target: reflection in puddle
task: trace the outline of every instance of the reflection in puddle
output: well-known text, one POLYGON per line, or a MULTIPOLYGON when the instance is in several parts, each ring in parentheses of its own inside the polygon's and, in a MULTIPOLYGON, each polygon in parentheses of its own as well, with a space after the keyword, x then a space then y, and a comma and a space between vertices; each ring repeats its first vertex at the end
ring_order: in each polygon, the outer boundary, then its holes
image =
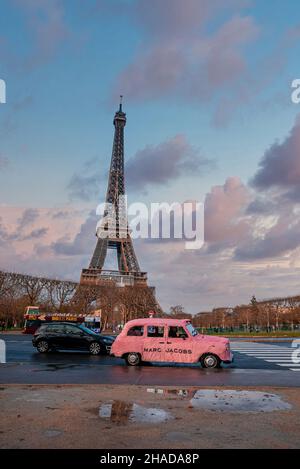
POLYGON ((112 402, 108 403, 101 404, 99 411, 99 416, 104 419, 107 419, 114 423, 125 424, 129 422, 142 423, 160 423, 165 421, 171 418, 170 413, 162 409, 154 408, 149 408, 133 403, 122 401, 117 400, 112 402))
POLYGON ((266 393, 257 391, 217 390, 198 390, 193 398, 190 402, 192 407, 207 410, 234 412, 269 412, 281 410, 287 410, 291 409, 291 405, 288 403, 283 401, 279 395, 266 393))
POLYGON ((194 389, 170 389, 166 388, 162 389, 158 388, 147 388, 147 393, 170 395, 177 396, 183 398, 192 398, 196 392, 196 390, 194 389))

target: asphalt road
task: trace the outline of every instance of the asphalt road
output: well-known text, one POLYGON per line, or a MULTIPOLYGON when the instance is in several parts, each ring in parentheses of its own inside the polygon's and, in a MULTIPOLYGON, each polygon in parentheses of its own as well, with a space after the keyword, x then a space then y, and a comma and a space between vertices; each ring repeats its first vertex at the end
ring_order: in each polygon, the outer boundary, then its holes
POLYGON ((289 342, 253 342, 242 340, 231 340, 231 347, 234 353, 234 363, 215 370, 206 370, 197 365, 151 364, 139 367, 128 367, 123 360, 108 356, 91 356, 85 352, 55 352, 47 354, 39 354, 30 342, 32 337, 20 334, 1 334, 0 338, 6 342, 6 364, 0 364, 0 384, 123 384, 188 386, 254 386, 258 385, 283 386, 300 386, 300 363, 293 362, 292 357, 293 348, 289 342))

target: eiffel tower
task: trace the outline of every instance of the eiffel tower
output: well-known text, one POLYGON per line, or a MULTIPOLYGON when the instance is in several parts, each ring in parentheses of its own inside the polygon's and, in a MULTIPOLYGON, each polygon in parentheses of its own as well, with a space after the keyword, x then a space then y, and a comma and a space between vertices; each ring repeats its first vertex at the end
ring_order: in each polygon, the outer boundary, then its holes
MULTIPOLYGON (((115 114, 113 122, 115 128, 108 184, 106 196, 106 205, 110 204, 114 209, 116 222, 113 234, 112 235, 106 223, 102 224, 100 237, 97 230, 98 240, 88 268, 82 270, 80 284, 105 286, 112 283, 118 286, 143 286, 149 288, 154 294, 154 288, 147 285, 147 273, 141 271, 134 249, 127 222, 127 217, 125 226, 121 223, 122 213, 120 201, 124 200, 125 192, 124 169, 124 130, 126 123, 126 115, 122 109, 122 97, 121 95, 119 109, 115 114), (103 268, 107 254, 108 249, 116 249, 118 265, 118 270, 104 270, 103 268), (107 236, 102 236, 105 231, 107 236)), ((105 211, 103 216, 107 215, 107 211, 105 211)))

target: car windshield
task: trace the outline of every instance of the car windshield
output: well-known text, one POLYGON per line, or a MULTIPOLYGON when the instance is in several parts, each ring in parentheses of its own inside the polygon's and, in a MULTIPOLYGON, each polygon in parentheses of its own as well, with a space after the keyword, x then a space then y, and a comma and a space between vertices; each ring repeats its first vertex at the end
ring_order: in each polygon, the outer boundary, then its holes
POLYGON ((95 333, 90 329, 82 325, 80 325, 79 328, 85 332, 92 335, 99 335, 95 333))
POLYGON ((189 332, 192 336, 194 336, 198 335, 198 332, 189 321, 187 324, 186 322, 186 327, 189 332))

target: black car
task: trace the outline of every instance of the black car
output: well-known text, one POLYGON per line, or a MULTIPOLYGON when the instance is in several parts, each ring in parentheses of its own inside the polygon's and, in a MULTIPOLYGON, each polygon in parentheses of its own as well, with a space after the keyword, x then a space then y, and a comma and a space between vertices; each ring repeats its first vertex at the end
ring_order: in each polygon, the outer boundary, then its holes
POLYGON ((109 354, 111 346, 115 339, 115 337, 100 335, 81 325, 66 323, 50 323, 42 325, 35 333, 32 340, 32 344, 41 353, 46 353, 51 350, 63 349, 66 350, 88 350, 93 355, 97 355, 101 353, 105 353, 109 354))

